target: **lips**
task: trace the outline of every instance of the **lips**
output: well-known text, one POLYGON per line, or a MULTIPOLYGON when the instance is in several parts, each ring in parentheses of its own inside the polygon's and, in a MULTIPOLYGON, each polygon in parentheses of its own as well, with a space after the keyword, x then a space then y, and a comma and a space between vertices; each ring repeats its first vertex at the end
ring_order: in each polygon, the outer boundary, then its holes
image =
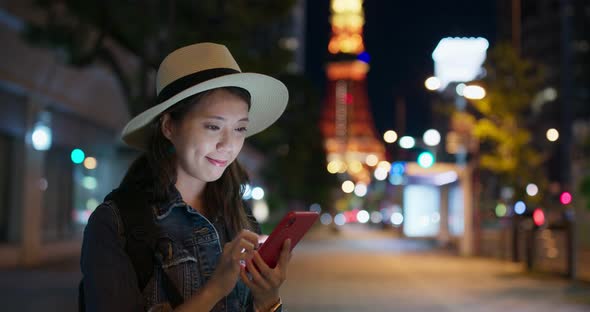
POLYGON ((209 162, 215 166, 220 167, 225 167, 227 165, 228 161, 224 161, 211 158, 210 157, 206 157, 206 158, 209 162))

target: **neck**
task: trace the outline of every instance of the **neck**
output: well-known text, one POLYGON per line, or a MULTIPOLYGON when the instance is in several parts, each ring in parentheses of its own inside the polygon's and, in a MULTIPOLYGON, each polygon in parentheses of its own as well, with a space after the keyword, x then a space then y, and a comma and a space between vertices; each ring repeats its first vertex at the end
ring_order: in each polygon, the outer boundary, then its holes
POLYGON ((185 175, 179 172, 177 176, 177 181, 175 185, 181 196, 184 201, 194 209, 201 213, 204 213, 201 201, 202 195, 204 191, 206 183, 185 175))

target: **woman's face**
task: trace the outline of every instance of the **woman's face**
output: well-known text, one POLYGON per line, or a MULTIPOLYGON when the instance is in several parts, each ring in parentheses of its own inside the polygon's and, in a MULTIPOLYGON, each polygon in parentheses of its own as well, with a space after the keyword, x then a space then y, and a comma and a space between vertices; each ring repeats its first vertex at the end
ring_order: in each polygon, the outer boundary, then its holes
POLYGON ((178 161, 177 166, 178 180, 187 179, 195 179, 202 182, 210 182, 219 179, 227 167, 235 160, 243 145, 248 124, 248 104, 241 98, 223 89, 217 89, 206 95, 189 112, 179 124, 174 124, 168 115, 164 115, 164 119, 162 123, 162 129, 164 136, 170 140, 174 146, 178 161))

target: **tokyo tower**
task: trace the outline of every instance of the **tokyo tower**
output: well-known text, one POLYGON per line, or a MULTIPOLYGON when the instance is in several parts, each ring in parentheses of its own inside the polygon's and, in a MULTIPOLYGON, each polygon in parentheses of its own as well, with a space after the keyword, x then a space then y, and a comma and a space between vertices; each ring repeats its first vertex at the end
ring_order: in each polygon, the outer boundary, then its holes
POLYGON ((385 160, 385 147, 376 134, 367 94, 366 81, 366 75, 369 69, 368 56, 364 50, 364 46, 362 34, 364 22, 363 0, 331 0, 331 19, 332 33, 328 48, 331 58, 326 67, 327 79, 327 90, 320 125, 324 140, 324 146, 327 152, 328 170, 332 173, 348 174, 354 182, 370 183, 371 178, 370 167, 377 165, 378 161, 385 160))

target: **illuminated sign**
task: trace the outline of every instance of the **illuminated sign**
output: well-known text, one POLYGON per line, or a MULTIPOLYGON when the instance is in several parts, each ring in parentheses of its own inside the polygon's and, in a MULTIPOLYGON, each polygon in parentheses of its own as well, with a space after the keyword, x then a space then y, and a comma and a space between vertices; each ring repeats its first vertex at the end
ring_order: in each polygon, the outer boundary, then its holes
POLYGON ((435 62, 435 75, 439 80, 443 89, 451 82, 465 82, 473 80, 481 73, 481 67, 486 57, 486 52, 489 45, 488 41, 484 38, 479 37, 477 38, 445 38, 440 41, 431 56, 435 62))

